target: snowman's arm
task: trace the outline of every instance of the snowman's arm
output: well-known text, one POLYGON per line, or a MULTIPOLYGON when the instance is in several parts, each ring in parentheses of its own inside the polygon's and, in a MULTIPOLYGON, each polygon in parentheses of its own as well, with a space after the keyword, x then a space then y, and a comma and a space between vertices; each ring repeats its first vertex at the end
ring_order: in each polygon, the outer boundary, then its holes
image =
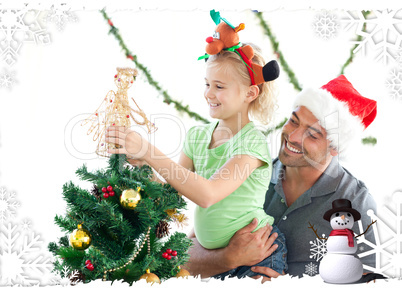
POLYGON ((372 223, 371 224, 367 226, 366 230, 364 232, 357 236, 354 237, 357 238, 365 234, 374 223, 376 223, 376 221, 372 221, 372 223))
POLYGON ((319 239, 326 240, 329 238, 326 238, 318 236, 317 231, 318 230, 315 230, 313 225, 309 222, 309 227, 308 228, 312 229, 317 237, 319 239))

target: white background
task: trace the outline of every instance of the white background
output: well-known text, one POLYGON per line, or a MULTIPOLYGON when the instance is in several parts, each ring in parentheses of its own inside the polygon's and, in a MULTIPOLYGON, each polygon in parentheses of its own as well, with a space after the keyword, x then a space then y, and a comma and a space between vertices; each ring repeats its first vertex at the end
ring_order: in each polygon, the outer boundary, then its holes
MULTIPOLYGON (((89 189, 90 185, 80 182, 73 172, 85 162, 90 170, 105 166, 105 160, 93 155, 96 145, 78 121, 97 108, 109 90, 116 90, 113 80, 117 67, 135 66, 125 56, 114 37, 108 34, 109 26, 98 10, 105 6, 88 4, 79 6, 72 1, 71 8, 79 20, 74 23, 67 23, 63 31, 58 31, 53 23, 45 25, 51 36, 51 43, 46 46, 25 43, 20 51, 17 63, 9 69, 14 72, 18 82, 11 91, 0 87, 0 187, 5 187, 8 192, 15 192, 21 205, 17 210, 17 219, 28 218, 32 223, 32 227, 41 234, 45 243, 57 240, 62 234, 53 221, 54 215, 66 213, 66 205, 62 197, 62 185, 71 180, 89 189)), ((210 8, 220 9, 221 15, 236 25, 243 21, 247 28, 239 34, 242 42, 254 42, 263 49, 266 60, 275 58, 270 43, 249 8, 265 11, 264 15, 280 44, 280 49, 302 86, 319 87, 338 75, 342 64, 347 60, 355 36, 355 29, 344 31, 345 24, 341 22, 336 36, 329 40, 323 40, 316 35, 312 26, 314 19, 321 11, 322 6, 313 1, 312 9, 309 5, 271 5, 256 1, 255 7, 247 6, 205 6, 154 4, 140 2, 131 6, 105 3, 106 9, 114 24, 119 30, 127 46, 150 71, 155 80, 175 99, 180 100, 192 110, 208 118, 208 110, 203 97, 204 61, 197 61, 197 57, 204 54, 205 38, 213 33, 215 25, 209 16, 210 8)), ((378 101, 378 117, 363 135, 377 137, 378 143, 374 146, 360 145, 353 158, 344 164, 356 177, 365 182, 380 208, 384 205, 390 205, 392 194, 402 188, 399 166, 402 161, 399 123, 402 101, 390 98, 385 83, 395 62, 382 63, 374 60, 374 54, 369 48, 365 54, 357 53, 352 64, 345 70, 345 75, 362 95, 378 101)), ((146 81, 139 71, 139 77, 128 93, 150 117, 158 117, 155 122, 159 129, 152 138, 155 145, 176 161, 187 129, 199 123, 175 111, 173 107, 162 103, 162 97, 146 81)), ((274 122, 276 124, 289 115, 296 93, 283 70, 278 83, 280 89, 279 106, 274 122)), ((270 138, 272 157, 277 155, 279 135, 270 138)), ((340 19, 347 17, 344 9, 328 11, 340 19)), ((354 7, 355 3, 343 8, 347 9, 362 9, 366 6, 354 7)), ((193 206, 189 204, 188 215, 191 223, 193 206)), ((50 6, 37 4, 38 9, 47 10, 50 6)))

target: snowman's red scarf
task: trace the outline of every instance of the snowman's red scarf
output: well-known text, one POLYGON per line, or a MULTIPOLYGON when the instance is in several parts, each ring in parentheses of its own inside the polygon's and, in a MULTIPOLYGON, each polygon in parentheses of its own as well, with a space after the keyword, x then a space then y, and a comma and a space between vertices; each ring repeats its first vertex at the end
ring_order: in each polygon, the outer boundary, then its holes
POLYGON ((354 247, 354 234, 352 230, 348 229, 339 229, 337 230, 332 230, 329 236, 347 236, 348 238, 348 246, 350 247, 354 247))

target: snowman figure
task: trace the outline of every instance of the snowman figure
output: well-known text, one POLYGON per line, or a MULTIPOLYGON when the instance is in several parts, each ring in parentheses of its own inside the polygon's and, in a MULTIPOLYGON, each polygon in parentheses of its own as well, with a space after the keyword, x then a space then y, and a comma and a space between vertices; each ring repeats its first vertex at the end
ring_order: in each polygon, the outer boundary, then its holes
MULTIPOLYGON (((363 272, 363 266, 360 260, 355 255, 357 248, 357 241, 352 228, 355 222, 361 219, 361 215, 357 210, 353 209, 350 201, 346 199, 337 199, 332 202, 332 208, 325 213, 323 217, 325 220, 329 221, 332 228, 333 229, 327 239, 327 254, 325 255, 320 263, 319 269, 319 273, 321 277, 325 282, 329 283, 344 284, 357 282, 362 278, 363 272)), ((314 231, 319 239, 326 239, 319 237, 311 224, 310 227, 314 231)), ((363 235, 374 222, 367 227, 367 228, 363 235)))

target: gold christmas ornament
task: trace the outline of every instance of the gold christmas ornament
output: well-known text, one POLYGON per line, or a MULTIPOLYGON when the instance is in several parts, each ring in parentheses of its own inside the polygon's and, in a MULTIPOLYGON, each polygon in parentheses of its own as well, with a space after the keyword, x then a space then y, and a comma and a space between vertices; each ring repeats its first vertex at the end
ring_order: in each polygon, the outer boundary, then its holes
POLYGON ((90 234, 87 230, 83 229, 81 224, 79 224, 77 229, 72 232, 69 239, 70 240, 70 244, 74 249, 79 250, 83 250, 87 249, 90 245, 92 240, 90 234))
POLYGON ((120 204, 121 204, 123 208, 131 210, 135 209, 137 207, 138 203, 141 199, 140 191, 141 189, 142 188, 138 187, 136 192, 134 189, 128 189, 124 190, 120 198, 120 204))
POLYGON ((96 153, 100 156, 107 157, 111 155, 107 153, 107 149, 115 149, 117 145, 111 144, 107 144, 105 141, 105 132, 107 127, 114 126, 123 126, 129 129, 132 120, 139 125, 146 125, 149 134, 157 130, 154 124, 149 121, 143 111, 139 107, 133 98, 131 98, 137 109, 133 109, 129 104, 127 91, 132 85, 137 75, 137 70, 132 68, 117 68, 117 73, 114 77, 114 82, 118 88, 117 92, 109 91, 101 104, 95 112, 88 118, 83 121, 81 125, 92 123, 87 133, 89 135, 94 132, 93 140, 98 142, 96 153))
POLYGON ((149 269, 147 269, 145 274, 144 274, 140 277, 140 281, 141 279, 145 279, 147 283, 151 283, 152 286, 155 283, 161 283, 159 278, 156 274, 152 273, 151 274, 149 269))
POLYGON ((175 222, 178 227, 183 227, 188 225, 188 217, 185 216, 185 214, 181 214, 177 213, 177 209, 169 209, 165 211, 171 219, 172 217, 173 222, 175 222))
POLYGON ((190 274, 187 270, 183 269, 182 270, 179 266, 178 269, 179 267, 179 271, 176 275, 177 278, 185 278, 189 279, 187 278, 191 275, 190 274))

